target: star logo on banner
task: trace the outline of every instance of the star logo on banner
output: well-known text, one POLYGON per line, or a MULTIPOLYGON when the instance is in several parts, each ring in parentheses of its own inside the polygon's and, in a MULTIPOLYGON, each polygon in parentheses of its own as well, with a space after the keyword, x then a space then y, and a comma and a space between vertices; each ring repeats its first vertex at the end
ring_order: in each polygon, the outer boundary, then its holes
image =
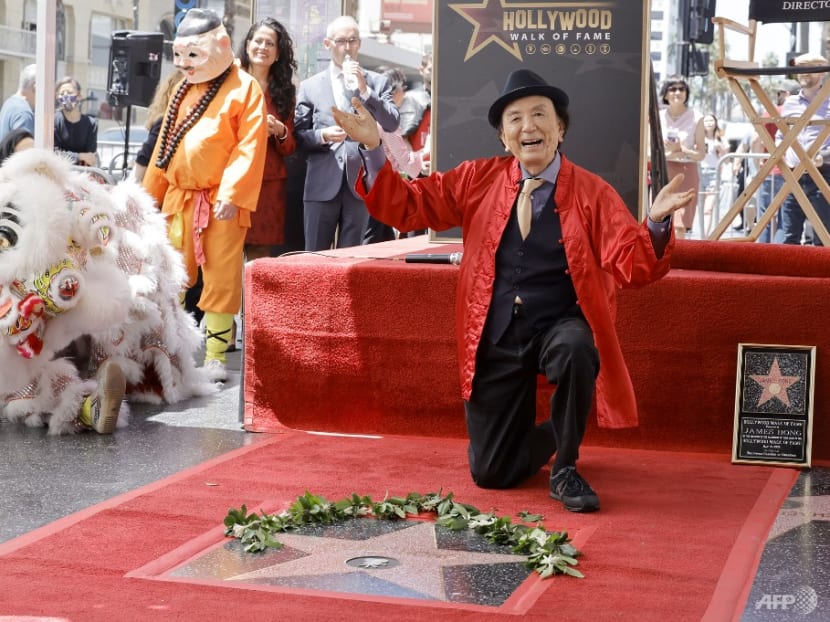
POLYGON ((787 389, 801 379, 800 376, 783 376, 780 371, 778 357, 774 357, 769 373, 767 375, 751 374, 750 378, 762 387, 763 391, 757 402, 757 407, 773 399, 777 399, 789 408, 790 402, 787 389))
MULTIPOLYGON (((520 61, 523 61, 522 56, 518 43, 509 41, 509 36, 503 29, 503 11, 507 6, 505 0, 484 0, 477 4, 453 4, 447 5, 473 25, 474 29, 468 46, 464 60, 468 60, 489 44, 494 43, 500 46, 520 61)), ((510 5, 510 8, 520 8, 520 5, 510 5)))
POLYGON ((360 573, 397 585, 406 590, 437 600, 446 601, 444 569, 453 566, 486 565, 523 563, 523 558, 514 554, 488 553, 438 548, 434 522, 425 521, 414 526, 360 540, 282 533, 278 538, 281 543, 305 554, 258 570, 235 575, 227 579, 238 581, 264 581, 279 585, 280 581, 300 577, 319 577, 360 573))

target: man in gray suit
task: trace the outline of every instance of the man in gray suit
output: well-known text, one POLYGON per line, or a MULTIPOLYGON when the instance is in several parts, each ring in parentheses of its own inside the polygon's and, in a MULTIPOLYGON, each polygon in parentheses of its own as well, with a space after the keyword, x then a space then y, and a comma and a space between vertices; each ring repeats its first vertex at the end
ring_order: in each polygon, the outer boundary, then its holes
MULTIPOLYGON (((300 85, 295 113, 295 134, 298 150, 307 156, 307 168, 304 191, 304 217, 305 251, 328 250, 334 242, 337 231, 337 248, 361 245, 370 219, 363 200, 352 191, 362 163, 357 146, 335 122, 331 107, 351 111, 351 97, 358 97, 385 131, 394 131, 399 126, 399 112, 393 101, 391 85, 386 78, 375 72, 363 70, 355 61, 360 47, 359 25, 351 16, 339 16, 328 25, 323 45, 331 52, 331 62, 328 68, 304 80, 300 85), (358 88, 351 90, 346 88, 350 77, 354 78, 358 88), (354 60, 343 65, 347 56, 354 60)), ((365 242, 377 242, 370 230, 365 242)))

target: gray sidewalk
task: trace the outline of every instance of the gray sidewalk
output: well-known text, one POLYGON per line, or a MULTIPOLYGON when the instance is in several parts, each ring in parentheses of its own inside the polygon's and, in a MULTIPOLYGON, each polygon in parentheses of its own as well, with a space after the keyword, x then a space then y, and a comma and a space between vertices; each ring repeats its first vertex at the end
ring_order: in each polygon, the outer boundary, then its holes
POLYGON ((87 433, 71 436, 47 436, 45 428, 28 428, 20 424, 0 423, 0 511, 0 542, 11 539, 58 519, 120 494, 130 491, 250 443, 254 437, 242 430, 239 415, 239 400, 241 352, 228 353, 229 380, 218 395, 195 398, 173 405, 132 404, 129 425, 108 436, 87 433))

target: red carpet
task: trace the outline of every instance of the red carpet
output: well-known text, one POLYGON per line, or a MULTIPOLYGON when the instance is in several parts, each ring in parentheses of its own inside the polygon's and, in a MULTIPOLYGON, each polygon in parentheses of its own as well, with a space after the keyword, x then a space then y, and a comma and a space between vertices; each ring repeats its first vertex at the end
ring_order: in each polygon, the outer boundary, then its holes
MULTIPOLYGON (((220 526, 229 507, 287 504, 306 490, 336 500, 355 492, 379 499, 385 495, 435 491, 454 492, 457 499, 506 516, 525 510, 542 513, 548 529, 568 529, 584 553, 580 566, 587 579, 556 577, 543 583, 543 591, 522 618, 532 620, 576 620, 699 621, 709 609, 710 620, 727 620, 751 575, 766 532, 795 476, 794 470, 730 464, 726 455, 586 447, 580 468, 600 493, 604 509, 593 515, 571 515, 546 496, 546 472, 517 490, 487 491, 472 486, 466 468, 465 441, 417 437, 349 438, 290 432, 261 439, 259 443, 72 516, 0 546, 0 616, 48 616, 71 621, 214 620, 218 618, 256 620, 386 620, 392 615, 390 602, 375 602, 324 593, 275 592, 124 577, 220 526)), ((406 620, 501 620, 505 614, 401 600, 406 620)))

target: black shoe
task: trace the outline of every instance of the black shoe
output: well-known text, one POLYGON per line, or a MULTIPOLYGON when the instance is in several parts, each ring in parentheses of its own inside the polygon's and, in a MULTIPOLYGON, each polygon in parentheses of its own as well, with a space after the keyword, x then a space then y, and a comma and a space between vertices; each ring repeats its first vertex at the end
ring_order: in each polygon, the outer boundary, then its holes
POLYGON ((574 512, 591 512, 599 510, 600 506, 598 497, 590 486, 575 469, 574 465, 562 468, 550 478, 550 496, 554 499, 562 502, 567 510, 574 512))

